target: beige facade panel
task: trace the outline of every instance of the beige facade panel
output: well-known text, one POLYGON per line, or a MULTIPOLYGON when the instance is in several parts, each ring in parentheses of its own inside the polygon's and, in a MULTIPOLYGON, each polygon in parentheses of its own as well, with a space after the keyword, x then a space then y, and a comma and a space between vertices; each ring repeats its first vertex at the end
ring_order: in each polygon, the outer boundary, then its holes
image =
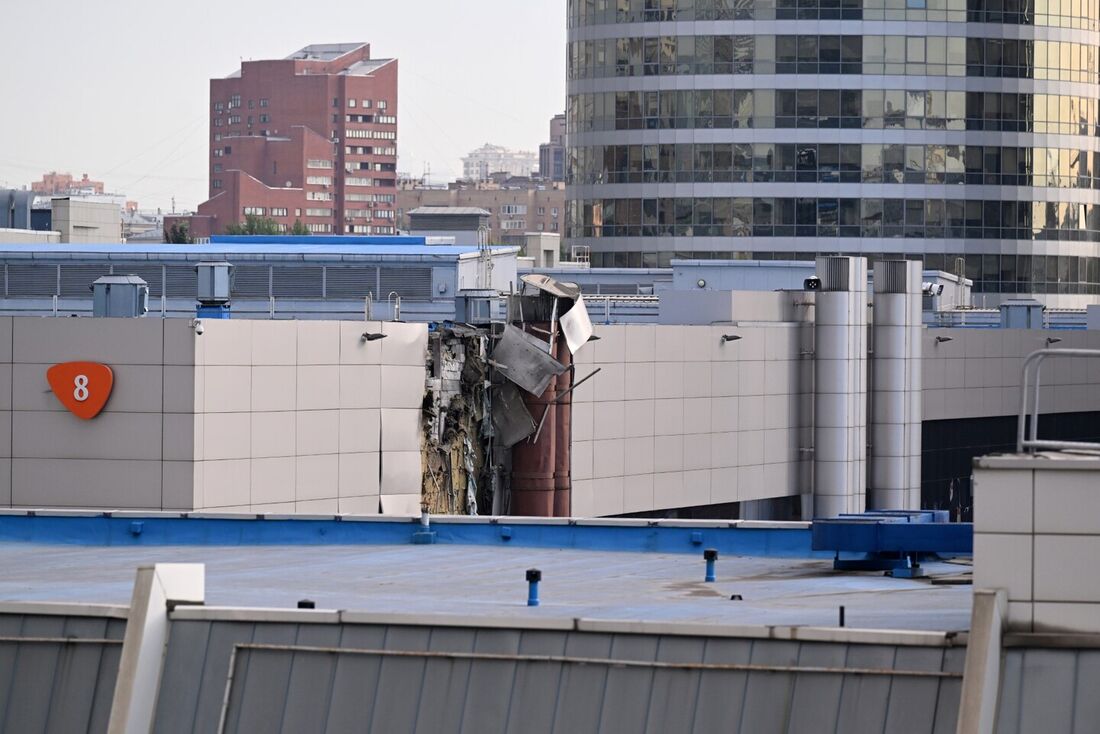
POLYGON ((157 460, 65 459, 55 458, 16 458, 11 460, 12 507, 39 508, 46 507, 112 509, 161 509, 162 462, 157 460))

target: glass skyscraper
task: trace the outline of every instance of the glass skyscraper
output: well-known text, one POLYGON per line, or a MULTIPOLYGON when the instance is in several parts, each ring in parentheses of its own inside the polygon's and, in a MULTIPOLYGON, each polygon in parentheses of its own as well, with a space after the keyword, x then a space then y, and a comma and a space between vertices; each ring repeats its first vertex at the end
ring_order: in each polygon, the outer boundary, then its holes
POLYGON ((808 259, 819 252, 921 258, 927 267, 954 272, 960 263, 988 304, 1014 294, 1036 294, 1050 305, 1077 306, 1100 299, 1100 3, 1096 0, 568 0, 568 100, 567 245, 590 245, 594 266, 667 267, 673 257, 808 259))

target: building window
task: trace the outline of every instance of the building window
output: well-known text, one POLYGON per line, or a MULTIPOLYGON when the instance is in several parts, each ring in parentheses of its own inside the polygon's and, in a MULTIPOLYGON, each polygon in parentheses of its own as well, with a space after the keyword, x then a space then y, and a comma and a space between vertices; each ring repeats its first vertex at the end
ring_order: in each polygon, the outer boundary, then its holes
POLYGON ((537 213, 540 217, 545 215, 545 207, 541 206, 537 208, 537 213))
POLYGON ((288 216, 288 208, 273 207, 271 210, 271 216, 276 217, 284 217, 288 216))
POLYGON ((310 223, 306 225, 310 232, 319 233, 332 233, 332 224, 310 223))
POLYGON ((554 217, 558 217, 559 215, 559 211, 558 207, 553 207, 551 210, 551 216, 554 217))
POLYGON ((228 107, 231 109, 241 107, 241 98, 239 94, 236 94, 231 96, 228 107))
POLYGON ((236 125, 240 124, 241 120, 240 115, 231 115, 228 119, 228 125, 236 125))
POLYGON ((219 162, 218 164, 214 164, 213 169, 213 173, 219 173, 223 171, 222 166, 219 162))
POLYGON ((261 108, 265 108, 269 106, 269 100, 266 98, 261 98, 259 101, 259 105, 261 108))
POLYGON ((251 98, 249 101, 248 99, 247 105, 248 109, 253 109, 254 107, 254 102, 251 98))
POLYGON ((306 180, 306 184, 317 185, 332 185, 332 178, 327 176, 308 176, 306 180))
POLYGON ((296 208, 295 211, 295 217, 300 217, 302 213, 302 211, 300 208, 296 208))
POLYGON ((500 214, 504 216, 511 215, 524 215, 527 213, 527 209, 526 205, 507 204, 500 207, 500 214))
POLYGON ((363 99, 362 101, 362 105, 360 105, 364 108, 371 108, 372 106, 372 100, 368 99, 363 99))
POLYGON ((261 114, 259 117, 259 122, 262 123, 268 123, 270 120, 269 115, 265 114, 261 114))
POLYGON ((341 105, 340 106, 340 101, 338 97, 334 98, 333 99, 333 105, 331 105, 335 108, 339 108, 341 105))
POLYGON ((223 123, 223 122, 222 118, 218 117, 220 118, 215 118, 214 122, 214 126, 217 127, 221 127, 223 123))
POLYGON ((348 107, 351 108, 355 108, 356 106, 356 99, 352 98, 348 98, 348 107))
POLYGON ((211 184, 212 189, 222 189, 222 181, 219 179, 212 179, 211 184))
POLYGON ((225 107, 225 103, 220 101, 214 103, 214 107, 215 111, 220 112, 224 111, 225 107))
POLYGON ((389 104, 385 101, 383 100, 379 100, 377 104, 378 109, 387 109, 388 105, 389 104))
POLYGON ((229 156, 232 152, 232 147, 228 145, 224 147, 224 154, 229 156))
POLYGON ((266 213, 266 209, 263 207, 244 207, 242 212, 246 215, 258 216, 264 216, 266 213))
POLYGON ((332 192, 322 191, 306 191, 306 199, 310 201, 330 201, 334 198, 332 192))
POLYGON ((387 115, 377 115, 376 122, 380 124, 396 124, 396 117, 387 115))
POLYGON ((500 223, 501 230, 522 230, 526 229, 526 224, 525 220, 505 220, 500 223))
POLYGON ((311 168, 328 169, 333 169, 333 163, 331 160, 317 159, 309 159, 307 162, 307 167, 311 168))
POLYGON ((323 217, 332 217, 332 209, 324 208, 306 208, 306 216, 323 217))

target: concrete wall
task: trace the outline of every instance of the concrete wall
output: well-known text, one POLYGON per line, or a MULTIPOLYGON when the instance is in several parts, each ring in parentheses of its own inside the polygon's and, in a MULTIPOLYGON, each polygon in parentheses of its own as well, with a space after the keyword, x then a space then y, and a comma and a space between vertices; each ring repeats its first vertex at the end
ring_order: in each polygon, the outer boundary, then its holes
POLYGON ((378 513, 418 513, 421 478, 419 419, 424 390, 427 331, 425 324, 285 321, 204 321, 204 335, 197 336, 188 321, 163 319, 0 318, 0 506, 71 508, 378 513), (67 412, 50 390, 45 374, 49 366, 74 359, 107 363, 115 372, 115 388, 103 412, 88 422, 67 412), (362 342, 363 331, 386 333, 385 340, 362 342))
POLYGON ((85 201, 77 199, 61 199, 52 200, 52 227, 61 233, 61 243, 85 243, 90 244, 121 242, 121 211, 115 203, 85 201))
POLYGON ((1008 629, 1017 632, 1075 632, 1100 633, 1100 569, 1095 562, 1100 553, 1100 459, 1095 456, 1050 453, 1035 455, 986 456, 976 461, 974 473, 975 515, 974 558, 974 587, 1006 590, 1008 601, 1008 629))
POLYGON ((0 318, 0 455, 0 504, 23 507, 189 508, 189 485, 177 470, 188 457, 178 449, 182 429, 170 414, 187 409, 184 398, 191 390, 194 357, 192 335, 187 322, 156 319, 74 319, 0 318), (115 372, 115 388, 103 412, 92 421, 83 421, 70 414, 51 392, 45 376, 48 366, 72 360, 90 360, 109 364, 115 372))
POLYGON ((800 328, 797 324, 757 323, 719 326, 672 326, 638 325, 594 327, 600 339, 575 354, 578 381, 598 367, 602 371, 574 392, 572 445, 573 515, 580 516, 606 515, 792 495, 808 486, 799 446, 809 446, 811 426, 810 361, 800 361, 800 328), (720 343, 723 334, 738 334, 741 340, 720 343))
POLYGON ((289 321, 206 321, 196 354, 194 478, 195 507, 235 511, 375 514, 380 504, 385 512, 418 513, 421 481, 420 408, 424 393, 427 328, 425 324, 289 321), (385 333, 385 340, 362 341, 363 332, 385 333))
MULTIPOLYGON (((1052 348, 1085 348, 1100 349, 1100 332, 1088 331, 1015 330, 954 328, 950 329, 926 329, 922 338, 923 420, 931 420, 1018 415, 1020 406, 1020 382, 1023 359, 1029 354, 1047 346, 1047 338, 1061 339, 1052 348), (936 337, 948 337, 951 341, 937 342, 936 337)), ((1100 410, 1100 359, 1059 359, 1046 362, 1042 373, 1041 407, 1043 413, 1090 411, 1100 410)))
POLYGON ((56 231, 43 231, 24 229, 12 229, 0 228, 0 242, 7 244, 53 244, 60 243, 60 233, 56 231))

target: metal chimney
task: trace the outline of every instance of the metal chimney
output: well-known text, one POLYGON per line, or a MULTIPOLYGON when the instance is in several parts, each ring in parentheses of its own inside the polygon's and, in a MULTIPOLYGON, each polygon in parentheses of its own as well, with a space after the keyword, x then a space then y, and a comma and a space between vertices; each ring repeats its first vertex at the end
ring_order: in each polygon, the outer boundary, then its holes
POLYGON ((815 300, 815 336, 814 517, 832 517, 842 513, 858 513, 865 509, 866 478, 867 302, 867 262, 865 257, 818 257, 817 271, 821 286, 815 300))
POLYGON ((920 509, 922 399, 921 394, 922 262, 913 260, 876 261, 873 278, 873 340, 872 375, 870 509, 920 509))

